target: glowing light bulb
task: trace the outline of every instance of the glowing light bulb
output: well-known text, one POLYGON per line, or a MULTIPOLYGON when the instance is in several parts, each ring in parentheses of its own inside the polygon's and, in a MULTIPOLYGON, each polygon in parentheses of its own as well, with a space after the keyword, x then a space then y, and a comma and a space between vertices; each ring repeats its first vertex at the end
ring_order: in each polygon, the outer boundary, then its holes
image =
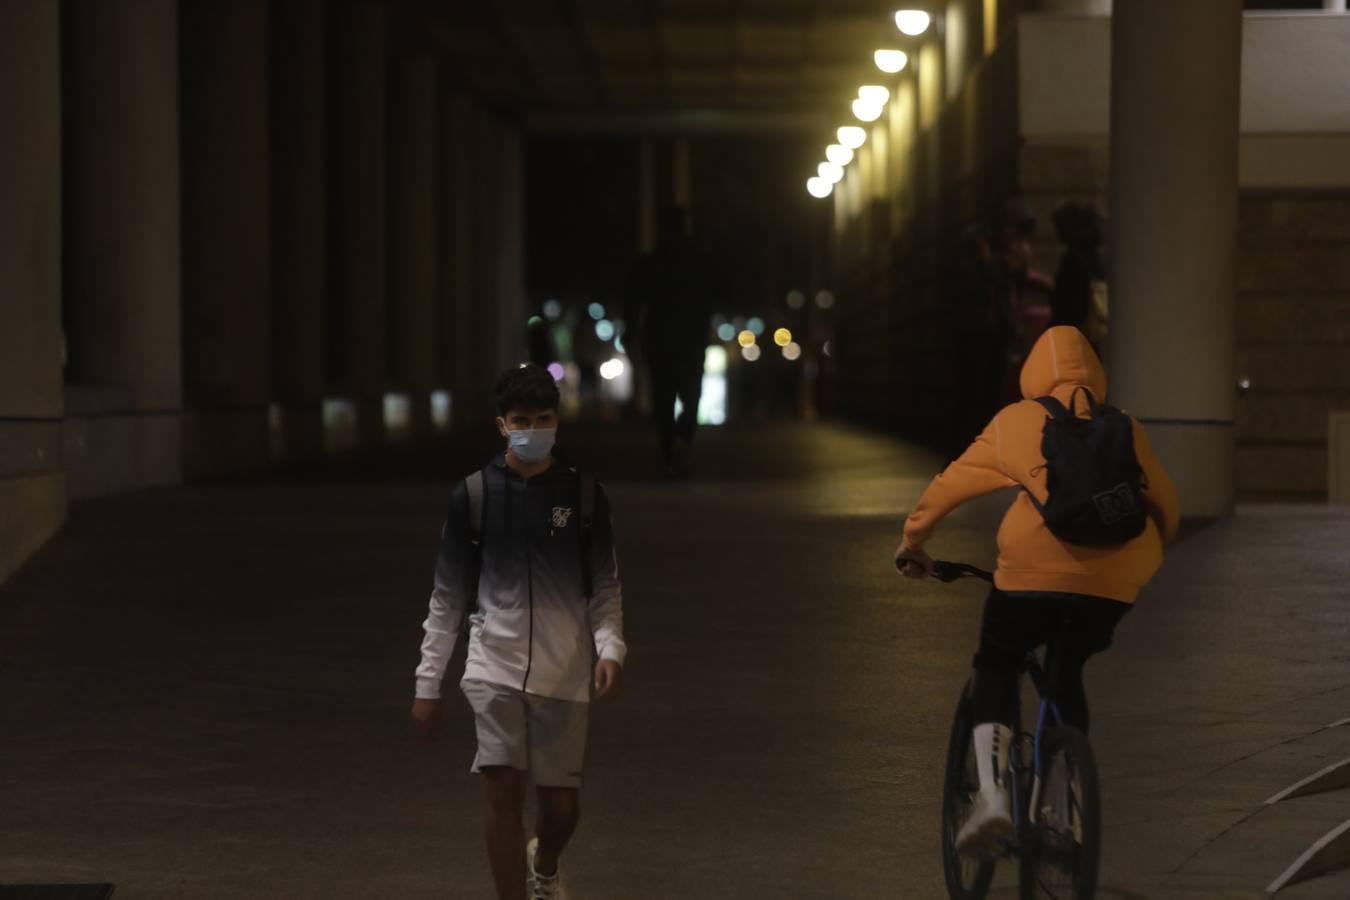
POLYGON ((865 143, 867 135, 866 131, 862 128, 858 126, 842 126, 837 131, 837 137, 841 145, 850 150, 855 150, 860 147, 865 143))
POLYGON ((919 36, 926 32, 931 23, 931 16, 924 10, 904 9, 896 12, 895 17, 896 25, 902 33, 911 36, 919 36))
POLYGON ((826 149, 826 156, 829 161, 841 167, 846 166, 851 162, 854 156, 853 150, 840 144, 830 144, 826 149))
POLYGON ((872 122, 879 118, 882 112, 882 106, 870 103, 860 98, 854 100, 852 106, 852 110, 856 118, 864 122, 872 122))
POLYGON ((882 85, 864 85, 859 88, 858 95, 859 99, 863 100, 873 105, 882 106, 890 99, 890 93, 889 89, 882 85))
POLYGON ((807 180, 807 190, 814 198, 823 199, 829 196, 833 190, 833 184, 825 179, 818 176, 813 176, 807 180))
POLYGON ((879 70, 889 74, 896 74, 904 69, 908 61, 908 56, 903 50, 889 49, 880 49, 874 52, 874 61, 879 70))

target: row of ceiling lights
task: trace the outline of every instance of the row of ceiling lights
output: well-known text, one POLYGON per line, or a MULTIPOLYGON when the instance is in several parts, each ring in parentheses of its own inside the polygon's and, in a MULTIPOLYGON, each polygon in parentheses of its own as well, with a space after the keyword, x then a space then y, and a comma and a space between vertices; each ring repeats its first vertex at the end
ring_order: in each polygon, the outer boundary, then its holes
MULTIPOLYGON (((845 125, 836 131, 837 142, 826 147, 826 160, 820 163, 816 174, 807 180, 807 190, 813 197, 824 198, 829 197, 835 186, 843 177, 845 168, 852 160, 855 152, 866 141, 867 131, 858 125, 845 125)), ((860 122, 871 123, 880 118, 890 97, 890 89, 883 85, 869 84, 860 87, 856 98, 852 103, 852 113, 860 122)), ((903 9, 895 13, 895 25, 905 36, 916 37, 923 35, 931 25, 931 17, 925 10, 903 9)), ((876 50, 873 55, 874 63, 880 71, 893 75, 902 71, 908 63, 908 53, 899 49, 885 48, 876 50)))

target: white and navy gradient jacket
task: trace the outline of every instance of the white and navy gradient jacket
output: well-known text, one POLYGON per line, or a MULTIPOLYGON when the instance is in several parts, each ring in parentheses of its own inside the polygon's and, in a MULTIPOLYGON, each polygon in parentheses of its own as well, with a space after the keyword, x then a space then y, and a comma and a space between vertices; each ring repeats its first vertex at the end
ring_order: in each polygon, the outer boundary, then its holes
POLYGON ((593 596, 587 601, 582 575, 579 476, 577 470, 557 462, 546 472, 526 480, 509 468, 502 453, 484 468, 484 518, 481 557, 472 540, 468 492, 462 481, 453 492, 443 531, 416 680, 417 698, 439 698, 442 679, 467 615, 470 639, 464 679, 490 682, 537 695, 576 702, 589 702, 595 656, 623 664, 628 650, 623 639, 622 598, 608 500, 602 488, 596 484, 588 558, 593 596), (471 596, 476 581, 476 605, 471 596))

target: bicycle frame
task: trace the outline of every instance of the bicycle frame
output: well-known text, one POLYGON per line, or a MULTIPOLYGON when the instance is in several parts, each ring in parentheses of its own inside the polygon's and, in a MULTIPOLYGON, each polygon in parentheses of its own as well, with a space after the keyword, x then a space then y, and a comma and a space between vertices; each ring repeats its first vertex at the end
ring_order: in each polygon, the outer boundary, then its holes
MULTIPOLYGON (((1027 673, 1031 679, 1040 699, 1035 728, 1032 735, 1033 745, 1033 786, 1027 809, 1028 824, 1036 824, 1036 809, 1039 802, 1044 770, 1044 760, 1042 752, 1042 743, 1048 720, 1052 720, 1051 727, 1061 727, 1064 721, 1057 705, 1049 696, 1049 678, 1034 652, 1028 654, 1025 662, 1027 673)), ((1014 795, 1014 824, 1020 828, 1021 807, 1014 795)))

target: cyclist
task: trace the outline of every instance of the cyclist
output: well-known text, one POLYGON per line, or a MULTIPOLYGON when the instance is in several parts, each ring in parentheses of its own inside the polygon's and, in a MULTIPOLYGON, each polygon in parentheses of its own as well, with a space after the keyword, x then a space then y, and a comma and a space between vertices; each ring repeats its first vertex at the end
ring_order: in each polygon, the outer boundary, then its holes
POLYGON ((1046 462, 1041 449, 1047 410, 1034 399, 1053 396, 1082 419, 1092 415, 1087 404, 1075 403, 1075 394, 1085 387, 1099 404, 1106 401, 1106 377, 1101 363, 1085 336, 1072 326, 1048 328, 1030 352, 1019 378, 1024 399, 1001 410, 963 455, 932 481, 907 519, 895 559, 904 576, 922 578, 932 574, 932 561, 923 548, 944 516, 966 501, 1009 487, 1022 488, 1005 517, 998 534, 999 557, 994 586, 984 606, 978 650, 974 657, 973 738, 980 786, 970 817, 957 835, 957 850, 968 855, 992 855, 1013 827, 1005 781, 1017 704, 1019 678, 1026 652, 1053 639, 1057 641, 1054 694, 1065 723, 1087 731, 1090 715, 1081 677, 1087 658, 1110 647, 1114 629, 1163 562, 1163 545, 1175 536, 1180 518, 1173 482, 1153 453, 1143 425, 1132 421, 1134 452, 1142 472, 1142 494, 1148 515, 1143 534, 1115 547, 1083 546, 1064 542, 1051 534, 1037 506, 1047 501, 1046 462))

